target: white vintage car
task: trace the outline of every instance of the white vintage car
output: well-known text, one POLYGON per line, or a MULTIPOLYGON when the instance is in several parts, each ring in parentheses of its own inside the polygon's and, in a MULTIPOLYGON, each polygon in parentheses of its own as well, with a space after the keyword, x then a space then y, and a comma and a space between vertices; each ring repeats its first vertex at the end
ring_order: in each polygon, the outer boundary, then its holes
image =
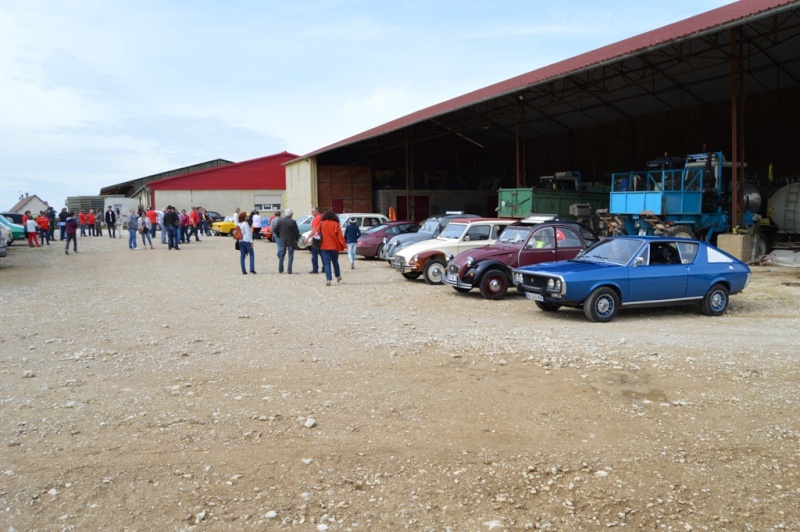
POLYGON ((398 251, 392 261, 392 266, 407 279, 415 279, 422 275, 428 284, 442 284, 448 260, 462 251, 492 244, 498 237, 504 228, 517 220, 510 219, 484 218, 464 218, 452 220, 442 232, 435 238, 410 245, 398 251))

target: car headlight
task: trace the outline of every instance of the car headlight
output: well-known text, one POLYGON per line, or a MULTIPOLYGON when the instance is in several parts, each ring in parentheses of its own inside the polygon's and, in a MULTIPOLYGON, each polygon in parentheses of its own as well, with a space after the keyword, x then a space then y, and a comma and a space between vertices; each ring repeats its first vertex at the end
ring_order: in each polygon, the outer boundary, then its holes
POLYGON ((382 241, 382 242, 384 245, 388 242, 388 238, 386 237, 384 237, 382 241))
POLYGON ((465 265, 467 268, 471 267, 474 263, 475 262, 473 257, 469 256, 466 259, 465 265))
POLYGON ((561 280, 560 279, 556 279, 550 278, 547 282, 547 289, 549 290, 556 291, 560 291, 562 286, 561 280))
POLYGON ((419 258, 418 254, 412 256, 410 262, 411 263, 415 263, 417 262, 419 258))
POLYGON ((450 253, 445 253, 445 261, 449 263, 454 257, 454 255, 450 253))
POLYGON ((523 280, 523 276, 522 274, 518 272, 514 272, 513 275, 513 279, 515 284, 521 284, 523 280))

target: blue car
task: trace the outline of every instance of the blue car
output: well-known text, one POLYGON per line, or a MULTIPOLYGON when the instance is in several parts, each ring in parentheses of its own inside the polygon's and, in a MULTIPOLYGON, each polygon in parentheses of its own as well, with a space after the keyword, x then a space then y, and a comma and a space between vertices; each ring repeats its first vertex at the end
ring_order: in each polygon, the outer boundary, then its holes
POLYGON ((609 322, 615 317, 620 307, 637 307, 669 306, 698 303, 705 314, 718 317, 727 311, 730 295, 743 291, 749 282, 751 271, 745 263, 705 242, 681 238, 619 236, 604 239, 582 252, 573 259, 524 267, 513 270, 513 280, 517 289, 533 300, 542 311, 551 312, 563 307, 582 308, 586 317, 593 322, 609 322))

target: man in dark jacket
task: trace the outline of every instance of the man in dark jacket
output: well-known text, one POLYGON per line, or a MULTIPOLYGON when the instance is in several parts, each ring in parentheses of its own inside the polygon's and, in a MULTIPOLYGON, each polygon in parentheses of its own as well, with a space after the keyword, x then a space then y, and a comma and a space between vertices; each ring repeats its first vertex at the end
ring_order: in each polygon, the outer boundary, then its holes
POLYGON ((300 237, 299 229, 295 220, 293 220, 293 209, 286 209, 284 216, 279 219, 275 226, 273 235, 276 240, 280 242, 279 261, 279 273, 283 273, 284 269, 284 257, 288 252, 288 257, 287 273, 292 275, 293 257, 297 241, 300 237))
POLYGON ((105 214, 105 221, 110 238, 116 238, 115 226, 116 222, 116 215, 111 205, 109 205, 108 209, 105 214))
POLYGON ((174 206, 168 206, 164 214, 164 224, 166 228, 168 236, 168 248, 169 250, 173 249, 180 250, 178 243, 178 231, 180 223, 179 216, 174 206))

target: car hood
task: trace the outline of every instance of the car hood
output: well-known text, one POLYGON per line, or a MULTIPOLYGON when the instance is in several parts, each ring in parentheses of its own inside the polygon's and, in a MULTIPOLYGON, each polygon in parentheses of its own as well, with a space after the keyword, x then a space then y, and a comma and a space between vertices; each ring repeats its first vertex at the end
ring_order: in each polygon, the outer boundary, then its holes
POLYGON ((532 265, 519 268, 515 270, 524 273, 539 273, 549 275, 563 276, 578 275, 588 272, 607 272, 626 267, 617 264, 597 262, 570 260, 562 260, 564 261, 551 262, 532 265))
POLYGON ((475 262, 487 260, 497 260, 506 264, 510 263, 512 258, 519 252, 521 246, 517 245, 499 244, 485 246, 468 250, 458 254, 451 262, 459 266, 464 265, 468 257, 472 257, 475 262))

